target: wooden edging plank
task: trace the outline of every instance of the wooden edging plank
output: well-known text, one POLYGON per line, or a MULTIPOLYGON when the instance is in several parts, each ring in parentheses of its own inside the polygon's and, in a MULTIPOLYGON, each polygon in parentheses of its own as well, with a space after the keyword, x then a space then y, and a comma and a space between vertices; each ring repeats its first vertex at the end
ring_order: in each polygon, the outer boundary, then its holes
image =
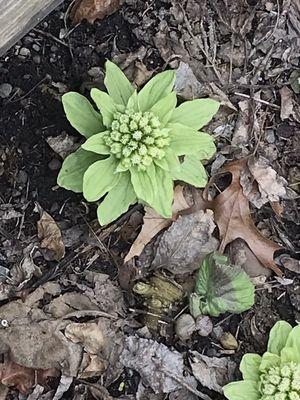
POLYGON ((64 0, 0 0, 0 56, 2 55, 31 29, 39 23, 44 18, 56 7, 64 0))

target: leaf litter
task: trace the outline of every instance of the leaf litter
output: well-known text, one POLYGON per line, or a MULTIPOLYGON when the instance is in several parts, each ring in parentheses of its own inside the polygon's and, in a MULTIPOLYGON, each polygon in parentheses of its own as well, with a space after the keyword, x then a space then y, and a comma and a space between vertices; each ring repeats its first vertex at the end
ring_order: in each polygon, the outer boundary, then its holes
MULTIPOLYGON (((274 270, 274 252, 279 246, 265 238, 271 237, 277 240, 275 224, 287 230, 293 245, 298 244, 293 224, 283 219, 290 186, 297 191, 298 179, 294 172, 297 161, 297 124, 299 120, 299 107, 296 102, 297 82, 299 22, 299 6, 286 1, 279 5, 275 2, 263 2, 252 7, 252 2, 237 1, 200 3, 190 0, 183 6, 174 2, 162 1, 158 10, 155 3, 126 0, 121 12, 111 16, 107 23, 117 31, 106 32, 106 21, 93 23, 98 39, 94 47, 92 32, 83 37, 84 23, 67 38, 77 60, 77 49, 84 61, 84 46, 77 45, 86 40, 89 67, 98 69, 92 84, 101 85, 101 71, 96 55, 88 52, 97 46, 97 53, 111 56, 139 86, 159 69, 179 66, 177 83, 182 98, 213 96, 220 99, 223 105, 220 117, 207 130, 214 133, 218 147, 218 155, 211 174, 216 174, 214 185, 224 172, 232 175, 232 184, 213 200, 214 216, 203 204, 192 207, 184 197, 185 206, 178 210, 171 220, 161 220, 148 209, 144 219, 143 236, 139 237, 136 228, 126 235, 126 219, 109 230, 108 241, 102 242, 102 232, 92 245, 80 247, 81 226, 76 219, 74 205, 62 204, 59 213, 54 206, 44 209, 49 212, 48 226, 40 236, 41 252, 33 247, 39 244, 34 236, 30 236, 31 245, 28 249, 21 221, 27 206, 23 198, 6 195, 13 203, 1 205, 1 234, 4 238, 0 258, 3 273, 0 296, 7 303, 0 306, 0 317, 8 322, 8 327, 1 330, 1 352, 14 358, 6 360, 4 365, 19 365, 20 373, 10 383, 25 392, 34 388, 28 399, 61 398, 69 390, 76 399, 96 398, 113 399, 117 390, 105 389, 116 379, 115 384, 121 399, 164 399, 159 383, 166 389, 178 385, 177 389, 169 393, 170 400, 198 398, 191 390, 197 389, 194 378, 211 391, 213 399, 224 383, 236 377, 231 375, 236 357, 213 344, 215 328, 223 326, 238 338, 243 352, 253 348, 255 325, 261 342, 272 319, 279 318, 282 309, 286 318, 299 320, 299 280, 292 271, 299 272, 299 265, 286 254, 284 265, 290 265, 291 274, 274 284, 263 276, 264 285, 258 283, 257 302, 249 314, 238 317, 230 315, 217 322, 214 317, 205 323, 202 315, 185 336, 185 347, 180 347, 172 334, 163 338, 166 346, 159 343, 161 337, 148 332, 148 339, 139 338, 141 318, 134 319, 127 307, 139 307, 141 312, 149 310, 131 291, 123 292, 115 280, 115 263, 119 269, 129 267, 121 264, 129 246, 136 240, 132 250, 140 275, 146 281, 156 268, 184 285, 187 295, 193 283, 192 269, 203 252, 200 229, 196 221, 207 218, 207 227, 202 231, 204 246, 218 247, 216 225, 221 233, 221 248, 259 282, 260 275, 267 275, 274 270), (44 371, 48 363, 62 373, 55 395, 54 384, 38 381, 44 388, 31 379, 40 366, 44 371), (120 355, 124 335, 133 342, 132 347, 143 349, 143 354, 124 349, 126 375, 115 361, 120 355), (226 161, 254 154, 241 169, 228 165, 219 170, 226 161), (134 35, 136 48, 127 47, 126 28, 134 35), (48 342, 57 345, 44 351, 41 347, 47 330, 48 342), (42 284, 34 291, 32 285, 40 281, 45 278, 56 281, 42 284), (189 229, 198 229, 199 240, 191 239, 189 229), (189 247, 189 238, 196 250, 192 255, 185 251, 185 246, 189 247), (147 249, 151 255, 149 264, 141 262, 147 249), (180 233, 180 223, 187 230, 186 240, 180 233), (70 235, 64 227, 79 227, 70 235), (280 211, 273 217, 269 205, 280 211), (126 26, 125 33, 118 23, 119 18, 126 26), (111 344, 116 342, 119 347, 111 352, 111 344), (186 349, 194 351, 193 357, 185 354, 186 349), (139 380, 138 389, 133 385, 137 375, 139 380), (227 218, 231 210, 236 218, 227 218), (254 227, 254 219, 263 235, 254 227), (14 240, 18 234, 22 241, 14 240), (31 338, 22 332, 26 329, 31 338), (19 232, 11 228, 15 224, 19 232), (226 232, 222 234, 222 223, 226 232), (200 332, 205 333, 199 340, 200 332)), ((86 19, 92 21, 115 12, 119 6, 117 1, 77 1, 71 15, 74 25, 86 19)), ((47 141, 62 159, 75 144, 74 136, 62 135, 47 141)), ((171 310, 167 310, 169 326, 185 306, 184 301, 171 310)), ((0 175, 5 174, 5 156, 0 145, 0 175)), ((33 225, 25 216, 25 225, 33 225)), ((201 399, 206 396, 195 392, 201 399)), ((94 228, 90 214, 89 223, 94 228)), ((84 204, 88 214, 89 205, 84 204)))

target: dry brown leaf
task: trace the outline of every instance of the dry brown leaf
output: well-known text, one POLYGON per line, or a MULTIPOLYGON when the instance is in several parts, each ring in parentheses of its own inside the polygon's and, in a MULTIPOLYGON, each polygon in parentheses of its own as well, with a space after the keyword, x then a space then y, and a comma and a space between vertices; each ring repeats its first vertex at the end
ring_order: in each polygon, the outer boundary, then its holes
POLYGON ((283 120, 287 119, 292 115, 294 114, 294 100, 293 102, 294 94, 292 90, 290 90, 286 85, 279 90, 281 97, 281 107, 280 114, 281 120, 283 120))
POLYGON ((279 205, 275 205, 274 203, 278 203, 281 199, 286 197, 287 193, 286 188, 288 183, 284 178, 277 174, 277 172, 269 165, 269 161, 262 157, 254 157, 252 156, 247 159, 247 164, 241 173, 240 182, 243 188, 243 193, 247 198, 255 207, 260 208, 268 202, 279 212, 279 205))
POLYGON ((134 242, 129 252, 125 258, 124 262, 128 262, 132 258, 141 254, 145 246, 162 230, 172 224, 172 222, 178 218, 178 213, 189 208, 189 206, 183 194, 183 186, 179 185, 175 187, 174 196, 174 202, 172 208, 173 213, 172 218, 166 219, 159 215, 156 211, 149 207, 145 207, 144 223, 142 229, 140 233, 134 242))
POLYGON ((77 0, 74 5, 71 11, 70 16, 74 24, 78 24, 85 19, 92 24, 96 19, 102 19, 107 16, 112 14, 117 11, 120 6, 120 0, 77 0))
POLYGON ((57 261, 61 260, 65 254, 65 245, 64 245, 61 232, 55 221, 47 212, 43 211, 40 219, 37 224, 38 233, 38 237, 41 242, 41 248, 45 249, 50 250, 51 254, 49 254, 49 260, 53 259, 57 261))
MULTIPOLYGON (((250 213, 249 202, 243 193, 243 189, 240 183, 240 177, 247 164, 247 159, 242 159, 228 164, 220 171, 220 174, 230 173, 232 176, 232 182, 228 187, 213 200, 208 203, 208 207, 214 211, 216 224, 217 223, 222 241, 220 247, 220 251, 223 252, 227 244, 238 238, 243 239, 248 245, 262 265, 273 270, 278 276, 283 274, 276 264, 273 258, 274 252, 281 247, 272 241, 263 237, 254 224, 250 213)), ((210 183, 213 184, 216 178, 212 178, 210 183)))
POLYGON ((40 370, 36 370, 22 366, 13 362, 7 362, 9 363, 0 364, 0 379, 2 384, 8 387, 14 387, 19 390, 20 393, 25 394, 38 383, 43 384, 48 377, 54 377, 59 376, 59 372, 54 369, 40 370))

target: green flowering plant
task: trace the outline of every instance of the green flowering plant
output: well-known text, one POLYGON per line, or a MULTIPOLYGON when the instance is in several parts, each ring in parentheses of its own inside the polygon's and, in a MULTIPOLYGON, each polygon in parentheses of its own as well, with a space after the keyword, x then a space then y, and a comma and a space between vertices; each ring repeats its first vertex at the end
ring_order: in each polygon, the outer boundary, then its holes
POLYGON ((290 324, 284 321, 279 321, 273 327, 270 332, 267 350, 262 356, 250 353, 243 356, 240 366, 240 370, 244 380, 230 383, 223 388, 225 397, 230 400, 300 400, 300 325, 293 328, 290 324))
POLYGON ((107 195, 98 207, 98 220, 103 225, 108 224, 127 211, 130 205, 138 202, 149 205, 161 215, 167 218, 172 216, 173 188, 173 180, 181 180, 197 187, 204 187, 207 181, 206 172, 200 160, 211 158, 215 152, 215 146, 211 136, 198 130, 210 121, 219 108, 219 103, 210 99, 198 99, 185 102, 177 107, 177 98, 174 89, 175 71, 166 71, 158 74, 147 83, 138 93, 118 67, 108 60, 106 66, 106 74, 104 82, 108 93, 95 88, 91 89, 91 96, 100 113, 94 109, 91 103, 83 96, 72 91, 63 96, 62 101, 66 115, 72 126, 87 139, 77 151, 66 158, 58 177, 58 185, 75 192, 82 192, 87 201, 94 202, 107 195))
POLYGON ((189 300, 190 313, 196 318, 200 315, 209 315, 217 317, 221 314, 227 312, 236 313, 240 313, 249 309, 254 305, 254 287, 248 275, 239 267, 230 264, 228 257, 217 252, 214 252, 207 255, 204 259, 198 272, 196 277, 195 292, 191 293, 189 300))

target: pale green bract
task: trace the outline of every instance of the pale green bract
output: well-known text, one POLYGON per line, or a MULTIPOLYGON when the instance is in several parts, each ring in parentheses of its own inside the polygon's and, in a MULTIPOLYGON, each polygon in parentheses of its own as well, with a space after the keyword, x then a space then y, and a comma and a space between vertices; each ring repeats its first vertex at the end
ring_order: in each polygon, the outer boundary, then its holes
POLYGON ((217 317, 224 312, 240 313, 251 308, 254 303, 254 286, 246 273, 239 267, 230 265, 227 257, 216 252, 213 252, 206 256, 196 276, 195 292, 190 295, 190 313, 196 318, 200 315, 209 315, 217 317))
POLYGON ((267 352, 260 356, 256 354, 245 354, 242 359, 240 366, 240 370, 244 380, 230 383, 223 388, 225 397, 230 400, 300 400, 300 325, 293 327, 285 321, 279 321, 273 327, 270 332, 267 352))
POLYGON ((204 187, 207 181, 206 172, 200 160, 209 159, 216 153, 212 137, 206 133, 199 132, 199 129, 210 121, 219 108, 219 103, 210 99, 198 99, 186 102, 177 107, 177 97, 173 89, 175 78, 175 71, 166 71, 158 74, 147 83, 139 93, 133 87, 120 69, 108 60, 106 66, 106 76, 104 82, 108 93, 95 89, 91 89, 91 96, 100 113, 95 110, 90 102, 83 96, 74 92, 66 93, 62 99, 66 115, 72 126, 87 139, 80 149, 66 158, 58 177, 58 184, 66 189, 83 193, 86 200, 91 202, 98 201, 101 197, 106 196, 98 208, 98 220, 103 225, 108 224, 128 210, 129 206, 137 202, 151 206, 161 215, 167 218, 172 216, 173 188, 173 181, 178 180, 184 181, 197 187, 204 187))

